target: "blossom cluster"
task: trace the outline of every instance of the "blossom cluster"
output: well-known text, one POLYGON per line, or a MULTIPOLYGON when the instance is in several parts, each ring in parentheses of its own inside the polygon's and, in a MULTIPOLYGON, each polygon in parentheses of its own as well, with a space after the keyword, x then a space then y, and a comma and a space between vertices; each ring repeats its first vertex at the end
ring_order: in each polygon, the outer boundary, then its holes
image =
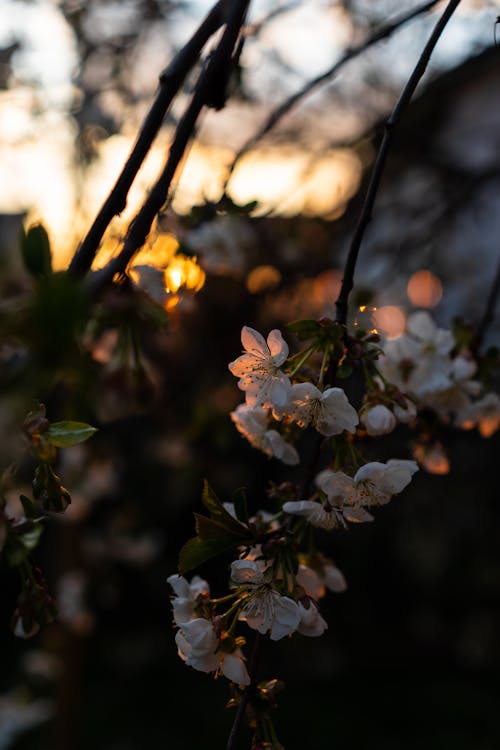
POLYGON ((246 326, 242 329, 241 339, 245 352, 229 365, 230 372, 239 378, 238 387, 245 392, 245 403, 238 406, 230 415, 237 429, 255 447, 289 465, 299 464, 299 456, 294 446, 284 440, 281 434, 270 426, 272 421, 298 425, 301 429, 311 425, 322 435, 328 437, 338 435, 345 431, 353 434, 359 421, 357 412, 350 403, 343 389, 336 387, 322 389, 310 382, 293 383, 282 368, 288 357, 289 349, 280 331, 276 329, 271 331, 266 340, 258 331, 246 326))
POLYGON ((500 400, 496 394, 485 393, 477 376, 478 366, 471 353, 458 345, 452 332, 437 327, 426 311, 409 315, 406 332, 397 339, 382 341, 372 333, 351 336, 344 326, 329 320, 299 321, 289 328, 307 345, 293 356, 280 330, 271 330, 267 337, 245 325, 241 333, 243 353, 228 365, 246 399, 230 415, 237 430, 253 447, 291 467, 301 463, 299 438, 307 431, 316 433, 318 449, 303 474, 309 478, 272 487, 268 494, 274 505, 274 514, 264 509, 249 519, 245 504, 221 503, 210 490, 204 489, 203 501, 211 517, 198 517, 197 534, 181 551, 181 573, 222 552, 234 551, 226 595, 212 599, 208 582, 196 576, 190 582, 179 574, 167 579, 174 592, 172 602, 178 652, 187 665, 199 671, 224 675, 241 689, 251 684, 255 688, 253 675, 248 672, 243 651, 247 635, 239 632, 241 624, 274 641, 297 634, 312 637, 321 636, 329 627, 320 610, 320 601, 328 590, 339 594, 348 586, 341 571, 319 548, 319 533, 350 529, 350 524, 374 521, 374 509, 384 506, 408 487, 419 467, 415 460, 394 457, 386 461, 367 460, 359 448, 371 438, 391 432, 399 422, 416 429, 430 412, 435 420, 462 428, 477 426, 485 437, 500 426, 500 400), (356 367, 364 378, 365 392, 356 408, 339 382, 356 367))
MULTIPOLYGON (((484 437, 488 437, 500 427, 500 397, 495 393, 485 393, 481 382, 477 379, 478 367, 472 352, 459 346, 451 330, 438 328, 428 312, 418 311, 408 317, 405 333, 395 339, 385 341, 382 345, 382 355, 378 362, 378 370, 384 381, 388 381, 407 397, 413 417, 419 411, 428 410, 434 412, 441 421, 462 429, 477 427, 484 437)), ((394 427, 397 420, 402 421, 401 416, 394 409, 394 420, 390 428, 394 427)))

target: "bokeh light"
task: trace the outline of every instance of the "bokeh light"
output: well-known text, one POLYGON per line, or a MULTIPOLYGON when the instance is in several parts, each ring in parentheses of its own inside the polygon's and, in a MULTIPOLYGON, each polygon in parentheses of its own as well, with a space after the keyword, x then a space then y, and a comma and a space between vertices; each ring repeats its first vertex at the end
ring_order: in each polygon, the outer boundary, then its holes
POLYGON ((442 297, 443 289, 441 280, 434 274, 431 271, 422 269, 414 273, 411 277, 407 285, 407 294, 410 300, 416 307, 431 308, 437 305, 440 301, 442 297))

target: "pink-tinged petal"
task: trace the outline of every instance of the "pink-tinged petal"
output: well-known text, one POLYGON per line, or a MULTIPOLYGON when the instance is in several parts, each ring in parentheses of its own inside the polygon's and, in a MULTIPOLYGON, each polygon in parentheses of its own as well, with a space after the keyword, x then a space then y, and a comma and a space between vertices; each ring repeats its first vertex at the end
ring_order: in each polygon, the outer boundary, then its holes
POLYGON ((269 350, 264 338, 258 331, 250 327, 244 326, 241 333, 241 341, 245 350, 250 353, 262 358, 269 358, 269 350))
POLYGON ((281 435, 275 430, 268 430, 265 434, 265 439, 261 448, 269 455, 271 455, 289 465, 297 465, 300 460, 299 454, 293 446, 285 441, 281 435), (265 450, 267 446, 270 450, 265 450))
POLYGON ((298 605, 301 619, 297 631, 302 635, 310 637, 318 637, 322 635, 329 626, 319 612, 318 608, 313 603, 309 603, 309 607, 305 607, 300 601, 298 605))
POLYGON ((259 367, 262 362, 262 358, 258 358, 251 354, 242 354, 235 360, 228 365, 228 368, 233 375, 237 377, 243 377, 256 368, 259 367))
POLYGON ((220 665, 221 671, 227 678, 236 684, 246 686, 250 684, 250 679, 240 650, 238 650, 230 654, 222 654, 222 661, 220 665))
POLYGON ((256 561, 246 559, 244 560, 236 560, 231 563, 231 577, 234 582, 240 584, 247 584, 249 583, 257 585, 263 582, 263 578, 261 565, 256 561))
POLYGON ((325 586, 316 572, 311 568, 300 563, 296 578, 297 583, 303 588, 308 596, 316 600, 318 600, 325 595, 325 586))
POLYGON ((409 484, 414 473, 418 471, 418 465, 415 461, 392 459, 388 461, 386 471, 383 478, 383 485, 384 489, 392 494, 398 494, 409 484))
POLYGON ((283 510, 287 513, 295 515, 303 516, 307 517, 311 512, 315 510, 318 503, 311 501, 289 501, 283 504, 283 510))
POLYGON ((284 407, 288 402, 291 389, 291 384, 288 378, 283 375, 279 375, 271 381, 271 385, 269 389, 269 398, 271 405, 280 408, 284 407))
POLYGON ((359 507, 344 507, 342 512, 347 521, 353 522, 355 523, 370 522, 374 520, 374 517, 363 508, 359 507))
POLYGON ((327 588, 334 593, 343 593, 347 588, 347 582, 341 570, 336 565, 325 565, 323 572, 324 581, 327 588))
POLYGON ((366 410, 362 416, 362 420, 366 428, 368 434, 372 436, 377 436, 390 433, 396 427, 397 421, 393 413, 383 404, 379 404, 366 410))
POLYGON ((354 481, 356 485, 362 482, 368 481, 378 486, 380 483, 386 471, 386 464, 379 462, 368 462, 357 471, 354 477, 354 481))
POLYGON ((283 338, 281 333, 278 329, 274 329, 269 334, 267 340, 267 345, 276 365, 277 366, 281 366, 287 359, 289 352, 289 347, 283 338))
POLYGON ((190 596, 190 588, 187 580, 183 577, 177 574, 173 574, 167 578, 167 582, 172 588, 175 594, 179 597, 184 597, 186 598, 190 596))
POLYGON ((288 597, 281 596, 275 593, 275 612, 274 621, 272 625, 270 636, 271 640, 276 641, 294 632, 298 627, 300 620, 300 612, 297 603, 288 597))
POLYGON ((316 478, 316 484, 327 496, 329 501, 337 505, 342 505, 345 503, 352 502, 352 499, 355 494, 355 487, 353 478, 342 472, 334 472, 329 470, 321 471, 316 478))

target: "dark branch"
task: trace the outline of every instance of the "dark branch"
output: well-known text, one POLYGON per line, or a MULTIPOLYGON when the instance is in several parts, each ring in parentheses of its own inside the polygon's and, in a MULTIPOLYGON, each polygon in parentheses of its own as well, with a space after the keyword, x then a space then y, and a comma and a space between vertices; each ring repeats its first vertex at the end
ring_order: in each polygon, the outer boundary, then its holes
POLYGON ((224 186, 224 193, 226 192, 229 181, 236 167, 243 157, 247 153, 292 109, 322 84, 334 77, 344 65, 377 43, 389 37, 395 31, 407 23, 435 6, 440 0, 432 0, 419 5, 409 13, 400 16, 393 21, 383 26, 359 46, 348 49, 342 57, 332 66, 321 74, 307 82, 296 92, 271 112, 262 127, 244 143, 235 156, 229 167, 224 186))
POLYGON ((478 325, 472 347, 474 352, 478 352, 483 342, 487 330, 490 324, 493 322, 495 314, 495 309, 500 293, 500 259, 499 259, 495 277, 491 286, 483 315, 478 325))
POLYGON ((386 122, 383 139, 379 148, 362 208, 354 233, 345 264, 343 280, 339 296, 336 303, 337 311, 337 322, 345 325, 347 320, 348 300, 354 281, 354 273, 360 247, 366 230, 371 218, 372 211, 384 169, 389 148, 392 141, 394 130, 411 99, 419 82, 424 74, 433 51, 446 25, 459 4, 461 0, 450 0, 434 28, 430 37, 395 107, 386 122))
POLYGON ((187 74, 196 63, 205 44, 224 22, 226 0, 218 0, 186 45, 181 49, 160 76, 158 92, 130 154, 115 184, 100 210, 91 227, 74 256, 69 267, 69 272, 82 277, 89 271, 103 236, 112 219, 124 210, 130 188, 158 132, 175 95, 179 90, 187 74))
POLYGON ((129 226, 122 252, 104 268, 96 273, 91 281, 91 289, 96 292, 118 275, 124 272, 133 256, 144 243, 150 231, 154 220, 167 200, 169 189, 177 169, 195 129, 196 123, 202 109, 208 103, 214 102, 223 103, 220 88, 221 81, 225 81, 232 57, 246 13, 249 0, 234 0, 224 33, 215 50, 209 58, 207 64, 198 81, 192 99, 177 128, 164 169, 139 211, 129 226))
POLYGON ((255 690, 259 656, 263 636, 257 631, 251 656, 249 668, 250 684, 244 690, 241 696, 237 711, 228 739, 226 750, 233 750, 237 736, 241 728, 244 718, 246 709, 252 692, 255 690))

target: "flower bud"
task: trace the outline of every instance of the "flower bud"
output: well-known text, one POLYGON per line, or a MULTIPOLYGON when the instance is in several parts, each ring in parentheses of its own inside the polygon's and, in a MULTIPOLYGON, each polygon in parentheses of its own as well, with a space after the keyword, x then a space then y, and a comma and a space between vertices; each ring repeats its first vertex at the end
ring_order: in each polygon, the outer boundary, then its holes
POLYGON ((376 436, 390 433, 395 427, 397 423, 396 417, 394 415, 387 407, 381 404, 379 404, 365 411, 361 416, 362 421, 369 435, 376 436))

